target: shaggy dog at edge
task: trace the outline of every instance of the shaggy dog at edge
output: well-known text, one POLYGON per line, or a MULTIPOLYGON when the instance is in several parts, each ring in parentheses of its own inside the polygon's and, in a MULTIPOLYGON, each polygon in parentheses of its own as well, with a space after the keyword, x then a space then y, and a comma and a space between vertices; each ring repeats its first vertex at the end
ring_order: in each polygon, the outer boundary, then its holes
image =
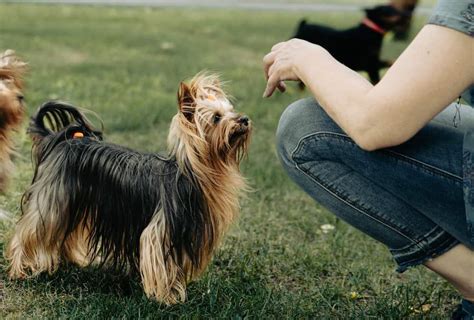
POLYGON ((23 102, 24 98, 22 93, 23 87, 22 77, 26 70, 26 63, 19 59, 12 50, 7 50, 3 53, 0 53, 0 192, 4 192, 6 188, 11 173, 14 167, 11 158, 13 151, 13 143, 11 137, 13 132, 19 128, 22 122, 24 113, 24 107, 23 102))

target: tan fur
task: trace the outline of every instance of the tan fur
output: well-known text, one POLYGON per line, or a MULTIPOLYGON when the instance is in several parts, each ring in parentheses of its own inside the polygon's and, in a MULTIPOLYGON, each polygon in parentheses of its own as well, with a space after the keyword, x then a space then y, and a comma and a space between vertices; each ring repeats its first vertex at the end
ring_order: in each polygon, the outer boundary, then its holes
POLYGON ((10 279, 25 278, 30 272, 33 276, 46 271, 50 274, 56 271, 60 260, 60 245, 62 241, 64 233, 57 233, 59 222, 56 218, 63 209, 60 201, 51 201, 51 199, 62 199, 61 189, 55 188, 55 176, 51 174, 56 164, 53 162, 47 164, 48 166, 40 174, 37 181, 31 185, 27 194, 25 194, 23 201, 23 215, 17 223, 15 233, 6 250, 6 257, 9 262, 9 275, 10 279))
POLYGON ((11 279, 23 278, 27 277, 29 272, 33 276, 43 272, 47 272, 51 274, 56 271, 59 263, 59 249, 58 242, 54 240, 51 230, 54 228, 54 224, 50 225, 51 228, 47 230, 41 229, 42 221, 38 209, 33 207, 25 213, 17 224, 15 233, 7 248, 6 255, 8 261, 10 261, 9 270, 8 274, 11 279))
POLYGON ((231 144, 229 140, 231 133, 239 129, 238 120, 241 116, 235 112, 221 86, 217 76, 200 73, 190 81, 190 85, 181 84, 178 94, 179 113, 173 118, 168 139, 170 154, 175 156, 181 168, 191 167, 191 171, 184 173, 196 178, 204 194, 211 218, 213 239, 209 239, 200 247, 201 265, 194 269, 189 259, 185 259, 181 267, 175 264, 172 259, 164 257, 164 251, 169 247, 163 215, 157 212, 152 221, 142 234, 140 244, 140 270, 145 293, 150 297, 169 305, 185 300, 187 283, 198 277, 206 268, 210 261, 214 252, 228 228, 235 219, 239 210, 239 198, 247 188, 246 183, 239 170, 239 163, 249 144, 250 128, 246 129, 236 144, 231 144), (212 117, 217 112, 222 116, 219 126, 212 124, 212 117))
POLYGON ((239 170, 239 165, 242 155, 246 154, 247 148, 250 141, 250 127, 242 136, 237 144, 231 145, 229 138, 233 131, 238 130, 239 126, 237 122, 240 116, 234 112, 233 108, 220 85, 218 78, 214 75, 198 74, 191 82, 189 87, 182 84, 178 93, 179 106, 182 112, 178 113, 172 120, 168 141, 171 153, 175 155, 181 168, 186 167, 186 162, 190 163, 192 170, 189 174, 196 177, 203 191, 210 214, 214 238, 206 243, 213 243, 214 247, 203 245, 201 249, 202 262, 197 270, 190 270, 191 263, 185 263, 190 267, 180 271, 184 275, 180 282, 177 278, 177 288, 185 287, 187 282, 199 276, 206 268, 212 257, 214 251, 228 228, 238 215, 239 209, 239 198, 247 188, 246 183, 239 170), (222 116, 220 125, 215 127, 210 119, 218 111, 222 116))
MULTIPOLYGON (((202 73, 193 78, 189 85, 182 83, 178 95, 179 113, 173 118, 168 139, 171 156, 176 158, 180 169, 194 181, 197 181, 207 205, 206 212, 210 217, 210 226, 203 242, 199 248, 200 266, 193 266, 188 256, 179 266, 170 255, 170 243, 167 223, 163 212, 157 210, 148 226, 143 231, 140 238, 140 255, 139 268, 144 289, 147 296, 167 304, 174 304, 185 300, 187 283, 197 277, 205 270, 224 234, 239 212, 239 198, 246 189, 246 183, 239 171, 239 163, 242 157, 246 153, 251 129, 249 125, 240 123, 241 115, 235 113, 231 104, 221 87, 217 76, 202 73), (217 114, 221 116, 219 122, 213 120, 217 114)), ((25 277, 30 271, 34 273, 45 271, 52 273, 56 270, 60 257, 82 266, 98 261, 89 261, 89 229, 87 224, 82 223, 65 239, 64 244, 60 245, 61 234, 55 234, 50 230, 55 230, 57 221, 46 221, 46 228, 42 228, 41 212, 48 212, 47 216, 54 216, 50 212, 61 212, 61 200, 63 195, 52 171, 61 165, 52 161, 39 171, 44 176, 38 176, 35 183, 30 187, 27 200, 32 199, 24 215, 18 223, 15 235, 8 247, 7 258, 10 262, 9 277, 14 278, 25 277), (57 199, 55 203, 47 203, 37 199, 57 199)))
POLYGON ((95 259, 97 260, 92 261, 89 255, 90 249, 88 242, 89 236, 89 229, 87 225, 82 222, 67 238, 64 244, 62 253, 65 259, 81 267, 85 267, 91 264, 100 262, 100 258, 95 259))
POLYGON ((8 50, 0 55, 0 191, 5 191, 9 177, 14 167, 11 158, 13 151, 13 143, 11 140, 11 132, 19 128, 25 111, 20 98, 22 95, 23 84, 22 77, 26 70, 26 64, 16 57, 12 50, 8 50))
POLYGON ((140 273, 144 290, 147 296, 163 302, 167 304, 174 304, 180 301, 184 301, 186 294, 185 295, 186 284, 183 272, 171 259, 166 260, 165 253, 169 247, 169 245, 166 234, 164 218, 163 214, 158 212, 154 216, 152 221, 143 232, 140 238, 140 273))

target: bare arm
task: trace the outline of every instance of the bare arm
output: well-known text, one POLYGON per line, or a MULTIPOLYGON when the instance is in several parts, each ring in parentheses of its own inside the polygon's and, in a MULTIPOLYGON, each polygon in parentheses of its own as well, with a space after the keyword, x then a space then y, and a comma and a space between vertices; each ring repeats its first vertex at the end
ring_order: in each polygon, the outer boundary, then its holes
POLYGON ((362 148, 370 150, 401 144, 411 137, 453 100, 466 88, 474 82, 474 40, 465 34, 443 27, 432 25, 426 25, 377 85, 373 86, 361 76, 338 62, 321 47, 296 39, 276 45, 264 59, 265 71, 268 78, 266 96, 271 95, 277 86, 281 85, 281 81, 301 79, 310 89, 321 105, 334 121, 362 148))

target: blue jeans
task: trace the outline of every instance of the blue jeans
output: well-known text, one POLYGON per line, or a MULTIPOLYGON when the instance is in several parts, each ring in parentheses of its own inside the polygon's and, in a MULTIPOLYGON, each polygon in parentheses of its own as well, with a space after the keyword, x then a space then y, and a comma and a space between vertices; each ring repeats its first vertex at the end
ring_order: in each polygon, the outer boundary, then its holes
POLYGON ((314 199, 345 221, 387 246, 398 264, 398 271, 402 272, 411 266, 417 265, 442 254, 461 242, 473 250, 474 245, 469 242, 462 188, 462 151, 464 131, 469 126, 474 126, 474 111, 466 106, 461 108, 462 121, 457 128, 453 126, 454 106, 449 107, 408 141, 400 146, 369 152, 360 149, 329 117, 314 99, 305 99, 293 103, 282 114, 277 132, 277 148, 282 163, 289 176, 314 199))

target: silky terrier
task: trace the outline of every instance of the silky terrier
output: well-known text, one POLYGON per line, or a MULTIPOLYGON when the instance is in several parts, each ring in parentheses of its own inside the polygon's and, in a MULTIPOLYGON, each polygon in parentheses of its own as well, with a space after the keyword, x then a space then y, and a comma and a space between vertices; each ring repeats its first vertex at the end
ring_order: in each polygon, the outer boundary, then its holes
POLYGON ((23 196, 22 214, 7 250, 10 278, 21 278, 43 272, 54 273, 62 259, 82 266, 94 265, 139 273, 146 296, 167 304, 185 301, 187 283, 202 274, 224 234, 239 211, 239 198, 246 189, 246 183, 239 169, 239 164, 248 147, 252 124, 247 117, 236 112, 222 88, 217 76, 200 73, 189 84, 181 83, 178 92, 178 112, 173 118, 168 136, 169 154, 165 156, 138 152, 102 141, 102 133, 94 128, 82 112, 70 105, 59 102, 49 102, 43 105, 32 119, 29 129, 33 142, 33 152, 35 171, 32 184, 23 196))
POLYGON ((23 86, 22 76, 26 70, 26 63, 17 58, 13 50, 8 50, 1 54, 0 52, 0 191, 5 191, 9 177, 13 169, 13 163, 11 159, 13 152, 13 148, 12 135, 13 131, 17 130, 21 124, 24 113, 23 96, 22 92, 23 86))

